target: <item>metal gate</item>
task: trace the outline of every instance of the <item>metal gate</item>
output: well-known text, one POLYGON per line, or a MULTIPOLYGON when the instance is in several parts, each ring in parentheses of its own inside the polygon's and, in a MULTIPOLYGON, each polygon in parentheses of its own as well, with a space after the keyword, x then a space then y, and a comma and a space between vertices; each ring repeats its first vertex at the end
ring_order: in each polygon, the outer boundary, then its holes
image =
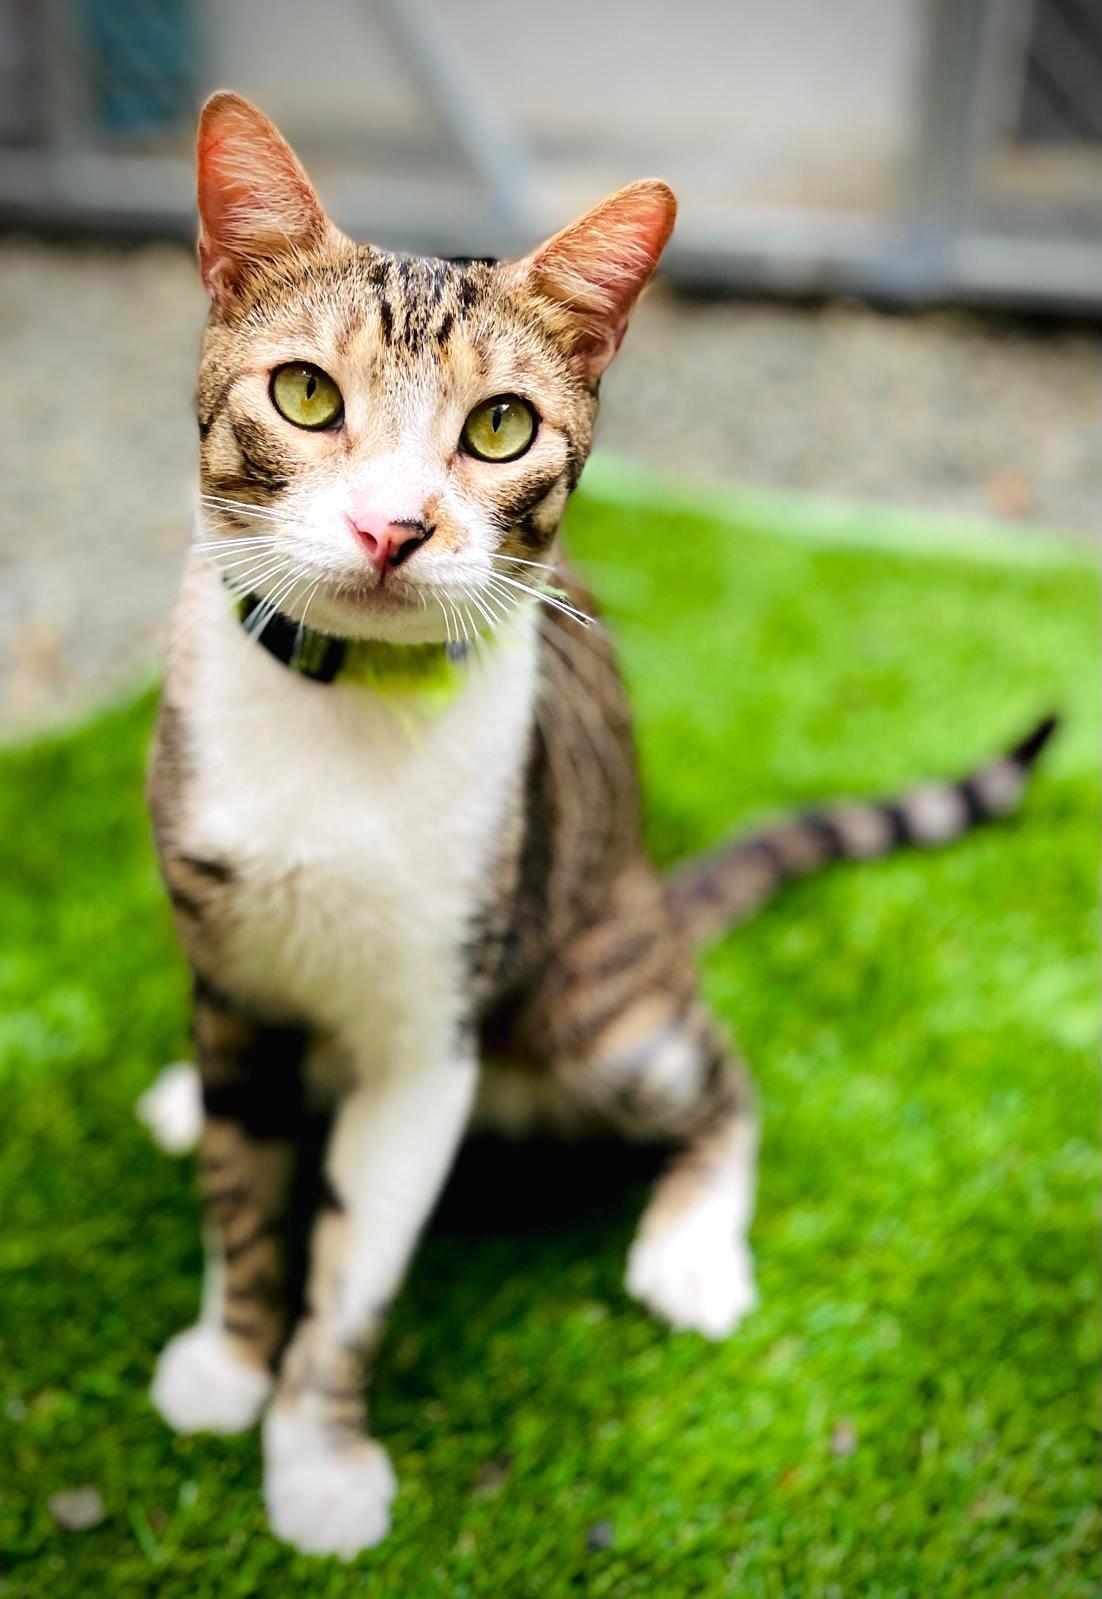
MULTIPOLYGON (((612 124, 567 153, 527 113, 512 70, 495 81, 468 40, 473 6, 453 0, 339 0, 331 46, 312 41, 311 63, 304 64, 291 35, 304 6, 271 0, 0 0, 0 220, 7 225, 186 234, 193 230, 190 146, 195 112, 205 93, 255 59, 258 27, 270 52, 286 32, 285 60, 264 103, 297 141, 337 219, 353 233, 388 245, 453 254, 509 253, 601 193, 602 174, 625 163, 612 124), (326 91, 346 55, 359 53, 375 72, 372 106, 382 98, 388 116, 357 116, 354 102, 327 118, 326 91), (365 151, 383 176, 363 177, 365 151)), ((730 179, 741 131, 717 112, 711 124, 712 165, 692 168, 676 183, 685 203, 667 271, 685 284, 778 293, 858 293, 907 304, 951 300, 1098 313, 1102 304, 1102 0, 895 0, 898 36, 912 66, 898 95, 898 149, 879 162, 877 182, 854 200, 817 194, 809 165, 772 173, 765 203, 730 179)), ((873 12, 861 5, 787 0, 768 67, 782 84, 809 31, 829 20, 836 49, 864 50, 873 12)), ((766 12, 752 0, 683 0, 680 28, 694 30, 701 61, 739 28, 762 31, 766 12)), ((644 29, 637 5, 589 1, 602 27, 578 45, 616 67, 625 30, 644 29)), ((643 78, 661 87, 670 41, 657 27, 632 39, 643 78)), ((512 10, 526 25, 526 72, 551 48, 549 11, 512 10)), ((656 92, 649 156, 665 149, 662 98, 656 92)), ((546 92, 568 99, 569 60, 546 92)), ((824 96, 823 118, 843 112, 824 96)))

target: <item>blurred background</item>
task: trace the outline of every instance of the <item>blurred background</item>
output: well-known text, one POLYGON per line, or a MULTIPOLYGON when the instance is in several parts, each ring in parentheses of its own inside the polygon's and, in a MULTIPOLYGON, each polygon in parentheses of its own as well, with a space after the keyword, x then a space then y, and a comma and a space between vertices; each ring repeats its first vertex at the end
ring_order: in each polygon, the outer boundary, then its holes
POLYGON ((587 0, 509 7, 472 0, 0 0, 0 350, 19 397, 0 422, 6 494, 0 524, 0 736, 40 727, 126 686, 153 661, 187 533, 194 451, 191 394, 204 302, 192 262, 194 113, 211 88, 230 85, 259 102, 298 148, 336 221, 357 237, 431 254, 519 253, 624 180, 661 174, 679 193, 682 217, 660 282, 645 302, 607 386, 599 443, 667 471, 916 506, 1090 537, 1097 531, 1102 477, 1098 445, 1102 238, 1102 0, 686 0, 587 0))

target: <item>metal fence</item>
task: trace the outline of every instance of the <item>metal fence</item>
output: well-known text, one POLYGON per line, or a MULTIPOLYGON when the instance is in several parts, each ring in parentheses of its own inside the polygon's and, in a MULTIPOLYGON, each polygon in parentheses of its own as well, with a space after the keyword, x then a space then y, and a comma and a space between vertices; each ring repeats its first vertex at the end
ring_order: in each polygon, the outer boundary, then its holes
POLYGON ((223 0, 0 0, 0 223, 138 233, 188 233, 193 229, 190 149, 195 110, 208 90, 228 80, 257 95, 297 142, 338 220, 353 233, 388 245, 453 254, 510 253, 622 178, 669 164, 684 205, 667 270, 686 285, 798 294, 856 293, 904 303, 964 301, 1100 313, 1102 302, 1102 0, 831 0, 789 0, 768 9, 748 0, 682 0, 675 33, 667 5, 561 0, 555 12, 456 0, 223 0), (519 39, 502 43, 492 31, 504 16, 519 39), (748 104, 766 131, 755 146, 748 104), (803 146, 786 139, 794 123, 806 129, 803 146), (625 53, 636 77, 624 90, 625 53))

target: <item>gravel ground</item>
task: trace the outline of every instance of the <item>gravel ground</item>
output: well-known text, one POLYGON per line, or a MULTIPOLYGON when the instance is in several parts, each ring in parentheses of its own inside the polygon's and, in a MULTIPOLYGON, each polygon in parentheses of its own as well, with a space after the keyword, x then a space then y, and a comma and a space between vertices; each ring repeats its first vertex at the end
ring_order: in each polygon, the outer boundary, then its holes
MULTIPOLYGON (((1101 501, 1099 364, 1102 330, 1021 325, 950 313, 891 318, 848 304, 817 310, 739 303, 685 303, 657 290, 647 301, 607 384, 599 443, 657 467, 693 474, 976 514, 997 523, 1044 523, 1087 537, 1097 534, 1101 501)), ((0 737, 71 717, 136 680, 153 662, 188 530, 194 446, 191 394, 203 302, 188 251, 167 244, 130 249, 12 239, 0 242, 0 352, 16 406, 3 408, 0 442, 8 489, 0 522, 0 737)))

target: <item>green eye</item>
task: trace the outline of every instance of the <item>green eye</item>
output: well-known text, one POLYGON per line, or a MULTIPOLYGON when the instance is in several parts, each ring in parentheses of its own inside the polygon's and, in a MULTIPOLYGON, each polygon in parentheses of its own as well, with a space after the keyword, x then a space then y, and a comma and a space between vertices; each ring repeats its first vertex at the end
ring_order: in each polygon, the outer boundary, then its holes
POLYGON ((317 367, 303 363, 290 363, 277 369, 272 375, 270 392, 273 403, 282 416, 295 425, 307 429, 320 429, 332 426, 343 417, 343 400, 337 384, 317 367))
POLYGON ((533 441, 537 430, 537 419, 531 405, 513 394, 491 398, 476 407, 467 418, 461 434, 461 445, 477 459, 494 462, 510 461, 524 454, 533 441))

